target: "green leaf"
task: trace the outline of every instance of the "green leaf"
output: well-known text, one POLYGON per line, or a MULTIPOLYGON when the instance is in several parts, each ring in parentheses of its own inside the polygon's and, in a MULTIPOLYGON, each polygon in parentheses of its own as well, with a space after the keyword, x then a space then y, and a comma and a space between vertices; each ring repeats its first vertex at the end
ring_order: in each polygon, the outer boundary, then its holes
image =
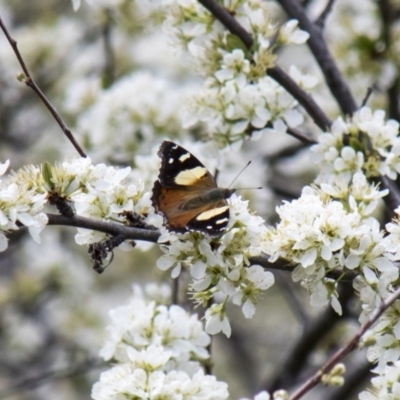
POLYGON ((52 191, 55 187, 54 184, 52 180, 53 177, 52 172, 52 167, 50 163, 46 162, 42 165, 42 175, 45 181, 49 186, 52 191))

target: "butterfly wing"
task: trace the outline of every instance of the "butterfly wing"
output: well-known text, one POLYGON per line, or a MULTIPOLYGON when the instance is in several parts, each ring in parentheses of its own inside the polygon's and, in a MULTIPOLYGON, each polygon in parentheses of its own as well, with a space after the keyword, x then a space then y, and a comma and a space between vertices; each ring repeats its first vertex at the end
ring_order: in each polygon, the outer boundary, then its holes
POLYGON ((226 227, 229 220, 229 208, 225 198, 210 198, 205 201, 201 201, 202 194, 215 190, 219 191, 214 178, 200 161, 189 152, 173 142, 165 141, 161 144, 158 154, 161 158, 161 166, 159 176, 153 187, 152 202, 156 210, 162 212, 165 218, 165 224, 169 230, 177 232, 185 232, 189 230, 200 231, 212 236, 220 234, 226 227), (195 204, 195 207, 185 207, 185 204, 195 204))
POLYGON ((158 154, 161 159, 161 164, 160 173, 158 178, 163 187, 164 186, 174 188, 181 187, 186 190, 200 191, 200 189, 207 188, 217 187, 214 177, 210 174, 205 166, 194 156, 189 152, 180 146, 170 141, 164 141, 161 145, 158 154))

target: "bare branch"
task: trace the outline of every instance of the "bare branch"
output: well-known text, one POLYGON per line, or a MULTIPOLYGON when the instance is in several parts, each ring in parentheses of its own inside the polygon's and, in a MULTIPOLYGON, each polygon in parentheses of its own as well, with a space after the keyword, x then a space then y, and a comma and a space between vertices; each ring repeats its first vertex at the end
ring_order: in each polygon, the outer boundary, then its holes
POLYGON ((125 240, 131 239, 132 240, 142 240, 156 243, 160 235, 160 231, 125 226, 120 224, 91 219, 75 215, 72 217, 68 217, 61 215, 51 214, 47 214, 48 220, 48 225, 57 225, 78 227, 106 233, 113 235, 124 235, 125 240))
POLYGON ((74 137, 72 133, 57 111, 55 107, 51 104, 45 95, 35 82, 30 72, 27 67, 21 54, 18 49, 17 43, 11 36, 5 25, 0 17, 0 27, 3 31, 13 50, 21 66, 25 76, 24 81, 27 86, 33 89, 33 90, 38 96, 42 101, 53 117, 61 128, 65 135, 75 148, 82 157, 86 157, 86 155, 74 137))
POLYGON ((310 135, 306 134, 295 128, 289 127, 287 129, 287 133, 292 136, 296 138, 300 141, 304 143, 312 144, 316 144, 317 142, 317 140, 310 135))
POLYGON ((349 88, 331 55, 327 47, 320 28, 309 20, 302 6, 298 0, 279 0, 279 2, 289 16, 298 20, 300 28, 308 32, 310 37, 307 43, 315 57, 325 77, 327 84, 343 113, 350 115, 355 112, 358 108, 349 88))
POLYGON ((367 106, 366 105, 373 91, 373 88, 372 87, 368 87, 367 90, 366 94, 361 104, 361 107, 367 106))
POLYGON ((339 361, 356 348, 360 340, 365 333, 393 303, 400 295, 400 288, 399 288, 378 307, 371 314, 368 319, 359 329, 350 341, 333 355, 321 368, 298 389, 290 396, 290 400, 298 400, 320 382, 323 375, 328 373, 339 361))
POLYGON ((324 131, 328 129, 332 122, 309 94, 299 87, 295 81, 285 72, 278 66, 273 67, 275 68, 268 69, 267 74, 285 88, 299 103, 308 113, 315 123, 320 129, 324 131))
POLYGON ((333 5, 335 1, 336 0, 328 0, 328 1, 325 8, 321 13, 319 17, 315 20, 315 24, 321 28, 322 30, 323 26, 324 28, 325 22, 329 14, 331 13, 333 5))
POLYGON ((384 175, 383 174, 380 178, 383 187, 389 189, 389 194, 384 199, 385 202, 388 207, 392 210, 396 209, 400 204, 400 190, 396 182, 384 175))
POLYGON ((209 10, 212 15, 218 20, 233 34, 237 36, 241 39, 248 49, 252 49, 251 48, 253 44, 253 39, 249 33, 243 28, 229 12, 218 4, 213 0, 198 0, 203 6, 209 10))
POLYGON ((60 380, 83 374, 105 366, 107 364, 103 361, 98 359, 87 359, 87 360, 77 365, 65 368, 64 370, 56 370, 43 373, 41 375, 25 379, 10 387, 6 388, 0 392, 0 398, 4 400, 13 397, 17 394, 48 384, 57 380, 60 380))

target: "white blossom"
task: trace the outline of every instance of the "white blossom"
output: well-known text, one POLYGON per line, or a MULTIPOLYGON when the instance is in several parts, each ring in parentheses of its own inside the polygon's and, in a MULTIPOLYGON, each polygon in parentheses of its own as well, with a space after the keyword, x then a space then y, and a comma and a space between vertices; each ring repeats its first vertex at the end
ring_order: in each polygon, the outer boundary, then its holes
MULTIPOLYGON (((168 245, 161 248, 166 253, 157 260, 157 267, 163 270, 171 269, 171 276, 176 277, 183 268, 189 267, 193 280, 192 286, 194 299, 200 303, 204 303, 214 297, 221 296, 241 307, 246 318, 252 318, 257 300, 261 293, 273 285, 274 279, 272 273, 256 265, 250 266, 249 258, 259 255, 263 252, 266 228, 263 219, 250 214, 246 202, 234 195, 229 199, 230 207, 230 220, 225 233, 218 239, 205 237, 200 233, 194 232, 181 235, 165 232, 159 240, 163 243, 168 241, 168 245)), ((206 331, 213 334, 219 332, 230 333, 230 326, 224 310, 221 304, 214 304, 212 313, 209 309, 206 313, 206 331)))
POLYGON ((302 44, 307 41, 309 37, 308 33, 298 28, 298 21, 293 19, 288 21, 280 28, 279 33, 279 39, 282 43, 291 44, 302 44))
POLYGON ((375 370, 371 371, 379 374, 379 375, 371 379, 372 387, 364 391, 359 394, 359 400, 395 400, 400 398, 400 361, 395 361, 392 365, 388 365, 381 373, 375 370))
POLYGON ((368 177, 382 175, 386 175, 391 179, 395 179, 400 168, 400 147, 398 135, 399 123, 393 120, 385 120, 385 113, 382 109, 373 111, 367 107, 363 107, 345 121, 340 117, 332 124, 331 132, 320 136, 319 143, 311 148, 314 154, 313 159, 320 169, 320 173, 316 180, 318 183, 334 181, 338 179, 343 179, 350 181, 354 173, 361 172, 368 177))

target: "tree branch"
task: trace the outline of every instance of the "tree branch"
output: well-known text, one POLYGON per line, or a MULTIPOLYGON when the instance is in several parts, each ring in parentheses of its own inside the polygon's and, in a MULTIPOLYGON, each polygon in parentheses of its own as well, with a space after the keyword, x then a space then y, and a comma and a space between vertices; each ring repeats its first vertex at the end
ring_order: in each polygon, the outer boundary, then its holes
POLYGON ((253 39, 251 36, 237 21, 228 11, 218 4, 213 0, 198 0, 203 6, 209 10, 212 15, 218 20, 233 34, 239 37, 249 50, 253 44, 253 39))
MULTIPOLYGON (((124 240, 140 240, 157 243, 160 233, 158 229, 149 229, 132 227, 119 224, 112 222, 101 221, 75 215, 72 217, 48 213, 50 214, 46 214, 48 218, 48 225, 55 225, 77 227, 106 233, 112 235, 119 235, 124 237, 124 240)), ((257 265, 274 270, 281 270, 289 272, 293 271, 294 266, 284 259, 280 259, 273 263, 268 261, 269 255, 261 255, 263 256, 252 257, 249 259, 250 265, 257 265)), ((343 276, 343 270, 338 269, 328 274, 327 277, 335 279, 343 276)), ((341 281, 353 280, 356 275, 350 271, 346 273, 346 278, 341 279, 341 281)))
POLYGON ((79 375, 104 367, 107 364, 103 361, 98 359, 87 359, 87 360, 77 365, 68 367, 63 370, 56 370, 43 373, 41 375, 30 378, 24 379, 14 385, 4 389, 0 393, 0 398, 3 399, 14 397, 16 394, 20 394, 25 391, 31 390, 55 381, 64 379, 79 375))
POLYGON ((107 233, 113 235, 123 235, 126 240, 142 240, 156 243, 160 235, 159 230, 153 230, 131 227, 111 222, 91 219, 75 215, 72 217, 68 217, 61 215, 51 214, 47 214, 48 220, 48 225, 56 225, 77 227, 107 233))
POLYGON ((400 190, 396 182, 384 175, 381 175, 380 180, 382 184, 383 187, 389 190, 389 192, 388 196, 384 197, 385 204, 388 206, 391 211, 395 210, 400 204, 400 190))
POLYGON ((287 133, 292 136, 294 137, 303 143, 310 144, 316 144, 317 142, 317 140, 310 135, 302 132, 296 128, 288 127, 287 129, 287 133))
POLYGON ((400 295, 400 288, 399 288, 378 307, 371 313, 368 319, 359 329, 350 341, 333 355, 321 368, 298 389, 290 396, 289 400, 298 400, 305 394, 318 384, 321 380, 323 375, 328 373, 339 361, 356 348, 360 340, 365 333, 393 303, 400 295))
POLYGON ((326 20, 329 14, 331 13, 333 5, 335 1, 336 0, 328 0, 327 4, 326 4, 325 8, 321 13, 317 19, 315 20, 315 24, 322 29, 324 27, 325 23, 326 20))
POLYGON ((78 143, 74 137, 72 133, 56 110, 56 109, 49 101, 45 95, 35 82, 29 70, 26 65, 22 56, 18 49, 17 43, 11 36, 5 25, 0 17, 0 27, 3 31, 13 50, 25 75, 24 80, 25 84, 33 90, 38 96, 42 101, 53 117, 61 128, 65 135, 75 148, 82 157, 86 157, 85 153, 78 143))
POLYGON ((325 77, 327 84, 343 113, 350 115, 355 112, 358 108, 349 88, 343 78, 327 47, 320 28, 309 20, 303 8, 298 0, 278 0, 283 8, 290 17, 298 20, 300 28, 308 32, 310 37, 307 43, 316 59, 325 77))

